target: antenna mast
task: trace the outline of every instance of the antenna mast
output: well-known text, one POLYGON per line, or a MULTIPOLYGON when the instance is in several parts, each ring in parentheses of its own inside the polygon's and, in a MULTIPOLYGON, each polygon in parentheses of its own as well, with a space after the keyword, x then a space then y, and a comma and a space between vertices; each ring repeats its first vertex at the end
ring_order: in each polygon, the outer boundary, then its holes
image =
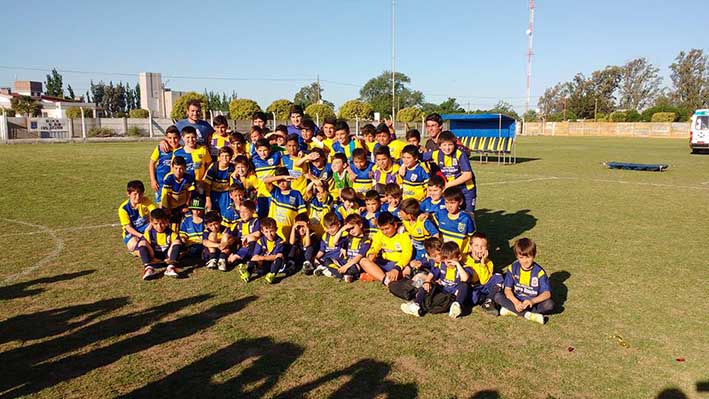
POLYGON ((531 91, 532 67, 533 47, 534 25, 535 4, 535 0, 529 0, 529 24, 526 33, 528 37, 527 69, 526 92, 525 111, 525 115, 529 110, 531 91))

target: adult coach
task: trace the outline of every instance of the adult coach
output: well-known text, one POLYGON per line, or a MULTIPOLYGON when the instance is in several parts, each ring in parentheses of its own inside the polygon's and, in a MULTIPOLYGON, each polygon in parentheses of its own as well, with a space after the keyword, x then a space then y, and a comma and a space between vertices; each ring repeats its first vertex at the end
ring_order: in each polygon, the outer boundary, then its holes
POLYGON ((433 113, 426 116, 425 120, 425 124, 426 130, 428 134, 427 140, 425 146, 426 151, 434 151, 439 149, 438 137, 442 131, 443 127, 443 120, 441 116, 437 113, 433 113))
POLYGON ((209 145, 214 129, 209 123, 201 119, 202 115, 202 106, 200 101, 195 99, 188 102, 186 110, 187 118, 181 120, 176 123, 176 126, 181 132, 184 127, 191 126, 195 128, 197 132, 197 144, 204 145, 209 145))

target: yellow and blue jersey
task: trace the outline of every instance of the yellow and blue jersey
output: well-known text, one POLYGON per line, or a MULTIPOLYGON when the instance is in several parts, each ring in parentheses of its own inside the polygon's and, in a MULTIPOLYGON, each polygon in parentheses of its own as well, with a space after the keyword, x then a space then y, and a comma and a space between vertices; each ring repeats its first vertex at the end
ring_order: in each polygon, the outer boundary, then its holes
POLYGON ((427 187, 430 175, 430 167, 425 163, 416 162, 418 163, 412 168, 406 168, 405 174, 402 179, 403 199, 413 198, 420 202, 426 197, 427 187))
POLYGON ((291 182, 291 188, 303 194, 305 193, 305 189, 307 186, 307 180, 305 175, 307 168, 307 162, 303 163, 299 166, 295 165, 300 159, 298 156, 292 157, 289 155, 282 156, 283 167, 284 165, 289 171, 294 178, 291 182))
POLYGON ((369 153, 373 155, 375 150, 375 146, 378 145, 378 142, 374 141, 370 142, 367 142, 365 141, 366 148, 368 152, 369 153))
POLYGON ((221 192, 219 193, 227 192, 229 187, 234 181, 232 177, 234 170, 234 165, 229 164, 226 169, 220 169, 218 162, 214 162, 209 167, 205 176, 204 181, 209 185, 212 192, 221 192))
POLYGON ((414 250, 414 259, 419 260, 423 259, 426 255, 424 244, 425 240, 439 234, 439 231, 435 224, 429 219, 425 219, 424 221, 419 221, 417 218, 413 221, 402 221, 402 224, 407 232, 411 237, 414 250))
POLYGON ((231 144, 229 140, 229 136, 221 136, 214 134, 211 138, 209 148, 210 146, 210 154, 213 160, 218 157, 218 152, 220 148, 225 147, 231 147, 231 144))
POLYGON ((411 238, 408 233, 398 233, 391 237, 387 237, 380 231, 372 237, 372 244, 368 253, 377 255, 382 259, 393 262, 402 271, 408 264, 412 258, 413 251, 412 250, 411 238))
POLYGON ((144 233, 144 238, 147 243, 151 246, 156 255, 165 254, 171 245, 179 238, 178 233, 173 231, 171 227, 167 227, 163 232, 158 232, 153 229, 147 229, 144 233))
POLYGON ((299 214, 307 211, 305 203, 301 194, 297 191, 291 189, 287 193, 283 193, 278 187, 274 186, 270 193, 270 203, 268 216, 276 220, 278 227, 278 234, 282 237, 290 237, 290 231, 295 221, 295 217, 299 214))
POLYGON ((230 235, 238 239, 238 240, 242 240, 249 235, 259 231, 260 227, 260 223, 257 218, 253 218, 247 221, 239 220, 234 223, 228 227, 227 232, 230 235))
POLYGON ((355 207, 347 209, 343 204, 336 206, 333 211, 341 222, 345 222, 343 221, 349 216, 353 214, 359 214, 359 210, 355 207))
POLYGON ((186 170, 188 174, 192 174, 197 182, 201 182, 205 175, 207 168, 212 162, 212 158, 206 147, 202 146, 198 146, 197 148, 193 149, 188 153, 186 148, 182 147, 174 151, 173 152, 173 158, 179 156, 183 157, 185 159, 187 166, 186 170))
POLYGON ((350 167, 355 176, 354 180, 352 182, 352 187, 359 195, 363 197, 365 193, 373 188, 372 170, 375 164, 368 160, 364 168, 360 169, 355 166, 354 163, 350 164, 350 167))
POLYGON ((440 150, 431 151, 424 153, 423 160, 426 161, 432 161, 437 164, 440 170, 448 182, 452 181, 461 176, 462 172, 470 172, 474 174, 471 179, 460 186, 465 191, 470 191, 474 193, 476 188, 475 183, 475 176, 468 157, 466 153, 457 147, 451 155, 446 155, 440 150))
POLYGON ((160 149, 160 145, 157 145, 153 151, 150 158, 155 164, 155 177, 158 184, 160 186, 156 195, 156 201, 160 202, 161 188, 165 177, 171 170, 171 163, 173 155, 173 150, 168 151, 164 152, 160 149))
POLYGON ((349 142, 344 145, 338 141, 333 142, 332 147, 332 152, 330 153, 330 157, 336 153, 344 153, 348 160, 352 161, 352 154, 355 149, 362 148, 361 141, 350 138, 349 142))
POLYGON ((373 237, 379 230, 377 223, 377 218, 381 213, 380 209, 371 214, 366 211, 362 212, 361 216, 363 220, 363 229, 366 237, 373 237))
POLYGON ((375 184, 384 185, 391 183, 401 184, 401 177, 398 172, 400 167, 398 164, 392 164, 391 168, 387 170, 381 168, 377 165, 374 166, 372 170, 373 178, 375 184))
POLYGON ((183 242, 188 246, 197 245, 201 245, 204 231, 204 221, 197 223, 194 220, 192 214, 187 214, 180 225, 179 232, 183 242))
POLYGON ((284 250, 284 242, 280 236, 276 235, 275 240, 270 240, 264 236, 260 237, 256 242, 256 245, 254 249, 254 255, 259 255, 264 256, 282 254, 284 250))
MULTIPOLYGON (((447 293, 454 293, 458 284, 462 282, 460 273, 455 265, 448 265, 444 262, 431 269, 431 273, 433 274, 433 281, 437 281, 447 293)), ((473 270, 469 267, 463 267, 464 271, 468 274, 468 280, 473 276, 473 270)))
POLYGON ((346 251, 346 257, 345 262, 357 256, 365 257, 371 246, 371 240, 370 240, 364 236, 357 236, 349 235, 346 239, 343 247, 346 251))
POLYGON ((321 141, 323 145, 323 148, 325 148, 329 151, 326 152, 332 152, 332 147, 335 141, 335 139, 333 138, 326 138, 321 141))
POLYGON ((226 209, 221 212, 222 220, 222 226, 229 227, 235 223, 240 219, 239 211, 234 205, 233 200, 226 209))
POLYGON ((460 212, 455 215, 451 215, 447 212, 439 212, 434 215, 434 219, 440 232, 442 238, 444 242, 456 242, 464 256, 469 252, 469 242, 472 235, 476 229, 475 223, 470 215, 464 212, 460 212))
POLYGON ((535 262, 532 265, 531 269, 526 271, 522 269, 519 261, 516 261, 507 268, 504 279, 504 287, 512 289, 515 296, 522 301, 527 299, 531 299, 538 296, 543 293, 551 290, 549 280, 543 268, 535 262))
POLYGON ((179 181, 173 173, 169 173, 165 178, 162 189, 161 201, 161 205, 166 208, 171 209, 185 205, 186 205, 190 191, 195 191, 195 179, 193 175, 189 174, 185 174, 179 181))
MULTIPOLYGON (((393 159, 398 161, 400 159, 402 150, 407 144, 399 140, 391 140, 387 146, 389 148, 390 154, 393 159)), ((376 141, 373 147, 372 153, 375 153, 381 145, 376 141)))
POLYGON ((155 204, 147 197, 144 196, 134 209, 129 200, 125 200, 118 208, 118 213, 119 221, 122 227, 122 235, 124 239, 132 235, 126 231, 126 226, 130 226, 140 233, 143 233, 149 224, 149 215, 152 210, 156 208, 155 204))
POLYGON ((396 218, 400 220, 400 213, 399 215, 400 210, 399 206, 393 207, 392 209, 388 203, 383 203, 380 208, 380 212, 388 212, 395 216, 396 218))
POLYGON ((432 200, 430 197, 426 197, 420 204, 420 208, 423 213, 435 214, 440 211, 446 211, 445 205, 445 201, 443 197, 436 201, 432 200))
MULTIPOLYGON (((214 238, 213 242, 221 242, 223 236, 226 231, 226 228, 222 225, 219 226, 219 231, 216 232, 216 236, 214 238)), ((209 235, 213 232, 207 228, 205 228, 203 232, 203 236, 202 237, 203 241, 205 240, 209 240, 209 235)))
POLYGON ((492 261, 488 259, 486 263, 482 264, 479 260, 476 261, 471 255, 466 260, 465 265, 471 268, 473 272, 472 279, 472 284, 480 284, 485 285, 493 274, 494 265, 492 261))
POLYGON ((259 180, 263 180, 265 177, 274 176, 276 168, 282 165, 280 152, 273 152, 265 159, 261 158, 260 156, 256 155, 252 157, 252 163, 254 164, 256 175, 259 180))
POLYGON ((327 198, 323 203, 316 197, 311 199, 308 205, 308 214, 310 221, 310 226, 314 232, 316 232, 320 237, 324 232, 324 227, 322 223, 324 215, 331 211, 333 207, 334 201, 329 194, 327 198))
POLYGON ((345 238, 341 236, 338 240, 335 240, 337 234, 333 235, 327 232, 321 237, 319 251, 323 253, 322 258, 326 258, 331 259, 340 257, 340 252, 343 248, 345 242, 345 238))

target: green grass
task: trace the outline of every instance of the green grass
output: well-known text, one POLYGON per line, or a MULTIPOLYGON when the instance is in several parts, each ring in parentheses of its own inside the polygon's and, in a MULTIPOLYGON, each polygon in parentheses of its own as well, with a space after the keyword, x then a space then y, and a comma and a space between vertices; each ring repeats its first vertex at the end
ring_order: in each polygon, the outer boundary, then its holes
POLYGON ((153 143, 133 143, 0 146, 0 222, 3 226, 0 269, 0 396, 77 397, 327 397, 652 398, 669 388, 680 390, 689 397, 699 397, 709 381, 706 292, 709 227, 709 155, 691 155, 684 140, 524 137, 518 142, 519 165, 474 164, 479 185, 478 227, 492 236, 491 257, 500 266, 513 259, 509 246, 516 237, 529 236, 539 244, 538 260, 552 277, 555 299, 563 301, 563 310, 542 327, 516 318, 491 318, 478 311, 454 321, 441 314, 415 319, 399 311, 400 302, 374 283, 341 284, 329 279, 295 276, 269 287, 258 281, 243 285, 235 274, 198 269, 183 280, 140 281, 140 262, 125 253, 119 235, 116 208, 123 199, 126 180, 139 178, 148 183, 146 163, 153 143), (658 173, 607 170, 600 163, 610 160, 671 163, 669 171, 658 173), (621 336, 630 346, 622 347, 615 336, 621 336))

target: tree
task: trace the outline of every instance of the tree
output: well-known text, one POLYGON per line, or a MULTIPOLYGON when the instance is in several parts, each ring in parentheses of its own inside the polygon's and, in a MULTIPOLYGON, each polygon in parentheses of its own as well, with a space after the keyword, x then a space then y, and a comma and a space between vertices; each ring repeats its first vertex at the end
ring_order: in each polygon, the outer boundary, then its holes
MULTIPOLYGON (((385 71, 377 77, 371 79, 364 85, 360 91, 360 100, 371 105, 375 112, 379 112, 383 115, 390 115, 392 108, 392 100, 391 96, 392 86, 392 75, 390 71, 385 71)), ((405 108, 415 106, 422 106, 424 97, 420 91, 413 91, 405 86, 406 83, 410 83, 410 79, 407 75, 397 72, 394 79, 397 108, 405 108)))
POLYGON ((332 107, 326 104, 312 104, 305 108, 304 113, 314 120, 319 120, 321 121, 326 118, 331 117, 335 117, 335 113, 332 107))
POLYGON ((523 114, 523 120, 527 122, 536 122, 539 120, 539 116, 535 110, 534 110, 529 109, 531 110, 529 110, 523 114))
POLYGON ((437 112, 441 114, 465 113, 465 110, 457 103, 456 98, 451 98, 449 97, 438 106, 437 112))
POLYGON ((45 84, 46 90, 46 94, 50 96, 59 97, 64 97, 63 90, 62 76, 58 73, 56 69, 52 69, 51 74, 46 75, 46 80, 45 84))
POLYGON ((372 116, 374 111, 373 107, 369 104, 365 102, 356 99, 354 100, 350 100, 344 103, 340 106, 338 116, 343 119, 356 119, 357 117, 361 119, 370 119, 372 116))
POLYGON ((202 114, 205 115, 208 110, 208 105, 206 97, 204 95, 194 92, 189 92, 177 99, 173 107, 172 111, 170 115, 171 119, 177 120, 183 119, 187 117, 186 110, 188 102, 192 100, 197 100, 201 102, 202 108, 202 114))
POLYGON ((19 96, 11 98, 11 107, 17 114, 22 115, 29 117, 34 116, 39 114, 42 106, 29 96, 19 96))
POLYGON ((66 117, 70 119, 77 119, 81 118, 81 109, 78 107, 70 107, 65 110, 66 117))
POLYGON ((309 85, 303 87, 295 94, 293 102, 305 108, 312 104, 317 104, 322 98, 322 94, 323 90, 318 82, 314 82, 309 85))
POLYGON ((97 84, 94 84, 93 81, 90 81, 90 87, 92 102, 98 106, 101 106, 103 100, 104 92, 104 88, 105 86, 102 81, 97 84))
POLYGON ((552 115, 556 114, 563 113, 566 107, 566 103, 569 95, 569 83, 558 83, 554 86, 546 89, 543 96, 539 97, 538 104, 542 118, 547 118, 552 115))
POLYGON ((681 51, 670 66, 673 89, 670 97, 676 104, 692 110, 709 106, 709 59, 701 49, 692 49, 687 53, 681 51))
POLYGON ((144 109, 141 109, 137 108, 139 109, 133 109, 129 111, 129 117, 132 118, 148 118, 149 116, 149 111, 144 109))
POLYGON ((422 121, 425 116, 424 112, 420 109, 415 107, 408 107, 400 109, 396 116, 398 121, 406 123, 422 121))
POLYGON ((75 94, 70 84, 67 88, 68 92, 68 98, 71 99, 75 99, 75 94))
POLYGON ((260 106, 254 100, 242 98, 240 99, 233 99, 230 104, 229 107, 230 118, 237 120, 246 120, 251 121, 252 115, 256 112, 261 111, 260 106))
POLYGON ((135 108, 140 108, 141 106, 141 93, 139 83, 136 83, 134 90, 135 98, 135 108))
POLYGON ((619 87, 619 102, 620 108, 628 110, 643 110, 652 104, 661 92, 661 86, 662 78, 658 75, 659 69, 651 64, 644 58, 638 58, 627 62, 621 69, 621 81, 619 87))
POLYGON ((590 81, 594 104, 593 112, 583 117, 594 118, 596 112, 610 113, 616 109, 616 100, 615 96, 618 89, 622 74, 622 68, 617 66, 607 66, 602 70, 594 71, 591 76, 590 81))
POLYGON ((521 119, 514 109, 512 105, 504 101, 499 101, 494 107, 487 111, 489 113, 497 113, 509 116, 517 120, 521 119))
POLYGON ((290 116, 290 108, 293 104, 292 102, 286 99, 281 99, 273 101, 267 108, 266 111, 268 114, 275 113, 275 118, 278 120, 283 120, 288 121, 290 116))

